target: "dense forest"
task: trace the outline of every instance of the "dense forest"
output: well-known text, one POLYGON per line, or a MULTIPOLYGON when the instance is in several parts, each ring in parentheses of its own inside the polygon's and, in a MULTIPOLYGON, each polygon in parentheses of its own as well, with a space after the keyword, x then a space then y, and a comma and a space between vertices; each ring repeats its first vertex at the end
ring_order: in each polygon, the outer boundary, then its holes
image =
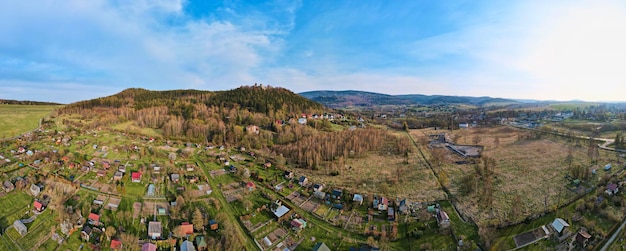
POLYGON ((306 137, 291 144, 285 145, 277 145, 275 149, 305 168, 314 169, 320 168, 324 162, 338 161, 341 165, 344 159, 362 157, 368 153, 377 152, 382 155, 387 154, 401 155, 409 152, 410 147, 410 143, 406 137, 399 137, 392 135, 386 131, 379 129, 359 129, 357 130, 347 130, 336 132, 325 132, 312 136, 306 137))
MULTIPOLYGON (((241 87, 233 90, 214 92, 193 90, 152 91, 141 89, 127 89, 116 95, 70 104, 59 110, 59 114, 79 114, 83 129, 88 129, 122 123, 129 121, 142 128, 151 128, 160 130, 164 137, 198 142, 227 143, 237 144, 243 137, 243 131, 246 126, 253 125, 268 129, 275 128, 274 121, 287 121, 305 114, 323 113, 328 110, 320 104, 306 99, 286 89, 255 85, 241 87)), ((65 123, 73 123, 67 119, 65 123)))

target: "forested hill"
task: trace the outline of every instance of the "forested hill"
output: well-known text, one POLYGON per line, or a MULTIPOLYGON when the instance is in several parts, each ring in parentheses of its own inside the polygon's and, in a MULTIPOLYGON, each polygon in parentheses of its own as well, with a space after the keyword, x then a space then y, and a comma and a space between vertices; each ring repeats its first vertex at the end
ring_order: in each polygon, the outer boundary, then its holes
POLYGON ((253 113, 260 113, 268 115, 278 114, 285 116, 300 114, 311 111, 324 111, 325 107, 319 103, 309 100, 286 89, 273 87, 255 86, 244 86, 231 90, 214 92, 199 90, 179 90, 153 91, 137 88, 131 88, 114 95, 100 98, 73 103, 65 107, 61 112, 71 112, 84 109, 103 108, 131 108, 138 110, 155 107, 166 106, 172 115, 179 115, 186 119, 193 118, 194 105, 203 104, 209 107, 213 106, 231 108, 241 108, 253 113))
POLYGON ((322 105, 307 99, 286 89, 259 85, 253 85, 226 91, 176 90, 164 91, 153 91, 134 88, 125 90, 117 94, 105 97, 73 103, 66 106, 59 110, 60 117, 66 114, 79 115, 80 121, 65 119, 64 123, 72 123, 73 127, 93 128, 123 124, 127 127, 146 128, 155 129, 165 137, 201 141, 211 141, 223 143, 224 137, 239 138, 244 127, 251 125, 255 125, 261 128, 271 129, 276 121, 286 121, 297 118, 303 114, 321 114, 330 111, 322 105))
POLYGON ((312 91, 300 93, 300 95, 323 104, 332 108, 342 108, 351 106, 367 107, 385 105, 399 105, 420 104, 424 105, 439 104, 464 104, 476 106, 486 106, 496 104, 502 105, 518 103, 520 102, 508 99, 487 97, 448 96, 442 95, 423 95, 419 94, 399 95, 392 95, 359 91, 312 91))

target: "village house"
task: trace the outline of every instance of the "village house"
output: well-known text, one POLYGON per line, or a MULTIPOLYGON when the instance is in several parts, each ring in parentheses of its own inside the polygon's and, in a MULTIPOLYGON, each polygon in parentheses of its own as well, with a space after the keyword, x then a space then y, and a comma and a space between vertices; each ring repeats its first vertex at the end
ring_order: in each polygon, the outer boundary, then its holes
POLYGON ((285 179, 292 179, 294 177, 294 173, 291 171, 284 171, 284 175, 285 179))
POLYGON ((308 178, 304 177, 306 176, 301 176, 298 180, 298 184, 301 186, 306 186, 308 182, 308 178))
POLYGON ((334 199, 338 200, 341 199, 342 194, 343 196, 343 191, 338 189, 333 189, 331 193, 331 198, 334 199))
POLYGON ((157 239, 161 238, 162 231, 162 227, 161 222, 155 221, 150 221, 148 225, 148 236, 152 239, 157 239))
POLYGON ((45 210, 45 206, 39 201, 35 200, 33 203, 33 207, 36 211, 36 212, 40 213, 44 211, 45 210))
POLYGON ((193 229, 193 224, 191 224, 187 222, 182 222, 180 226, 180 234, 183 235, 189 235, 193 234, 194 230, 193 229))
POLYGON ((288 207, 284 206, 280 200, 276 200, 278 201, 273 202, 270 208, 270 209, 276 218, 278 222, 281 222, 290 216, 291 212, 289 211, 291 211, 288 207))
POLYGON ((172 182, 178 183, 180 180, 180 175, 175 173, 174 173, 170 175, 170 178, 172 182))
POLYGON ((122 180, 123 176, 123 173, 119 171, 118 171, 114 173, 113 179, 114 181, 118 181, 122 180))
POLYGON ((157 251, 157 246, 155 244, 148 242, 147 242, 143 244, 142 247, 141 251, 157 251))
POLYGON ((5 192, 8 192, 6 193, 13 191, 15 188, 14 184, 9 180, 5 180, 3 184, 5 192))
POLYGON ((84 241, 89 241, 90 237, 92 233, 92 228, 87 225, 84 225, 80 233, 81 239, 86 240, 84 241))
POLYGON ((609 195, 615 195, 619 190, 618 185, 614 183, 611 183, 606 186, 605 194, 606 192, 609 195))
POLYGON ((321 242, 319 243, 318 243, 313 247, 312 251, 331 251, 331 250, 325 243, 321 242))
POLYGON ((582 247, 586 247, 586 246, 588 242, 591 237, 591 235, 584 230, 580 230, 575 237, 576 243, 582 247))
POLYGON ((395 221, 396 217, 394 208, 393 207, 389 207, 387 211, 388 215, 388 221, 395 221))
POLYGON ((187 240, 183 241, 180 247, 180 251, 196 251, 195 247, 191 241, 187 240))
POLYGON ((321 191, 315 191, 313 194, 314 197, 318 199, 322 200, 326 198, 326 193, 321 191))
POLYGON ((260 132, 260 130, 258 126, 254 125, 248 125, 246 128, 246 132, 249 134, 259 134, 260 132))
POLYGON ((88 223, 92 225, 96 226, 100 225, 99 218, 100 220, 100 215, 94 213, 90 213, 88 217, 88 223))
POLYGON ((113 250, 120 250, 122 249, 122 245, 121 241, 116 239, 112 239, 110 245, 110 249, 113 250))
POLYGON ((303 229, 306 228, 307 223, 306 221, 302 219, 296 218, 291 221, 291 225, 294 230, 298 231, 303 229))
POLYGON ((155 188, 154 184, 149 184, 147 192, 147 194, 145 195, 150 196, 155 196, 155 188))
POLYGON ((19 220, 15 220, 13 224, 13 226, 18 233, 22 236, 26 235, 27 233, 27 227, 19 220))
POLYGON ((556 218, 550 225, 555 234, 558 239, 563 239, 569 236, 569 227, 570 225, 564 220, 560 218, 556 218))
POLYGON ((37 196, 40 194, 41 190, 42 190, 40 186, 35 184, 31 184, 30 189, 31 194, 36 197, 37 196))
POLYGON ((196 244, 198 251, 203 251, 207 249, 208 245, 205 240, 204 236, 200 235, 199 235, 197 236, 196 236, 194 241, 196 244))
POLYGON ((138 183, 142 181, 141 180, 142 174, 139 172, 132 172, 131 177, 132 182, 138 183))
POLYGON ((398 202, 398 212, 402 214, 408 214, 409 212, 407 203, 406 198, 404 198, 398 202))
POLYGON ((187 164, 186 166, 186 170, 187 172, 191 172, 195 171, 195 166, 192 164, 187 164))
POLYGON ((442 210, 438 209, 437 208, 436 214, 437 222, 441 229, 442 228, 448 228, 450 225, 450 220, 446 212, 442 210))
POLYGON ((387 210, 389 201, 388 200, 386 197, 382 197, 374 197, 373 203, 373 207, 379 209, 377 210, 382 211, 387 210))
POLYGON ((211 219, 209 222, 210 231, 211 230, 217 230, 219 226, 215 219, 211 219))
POLYGON ((252 191, 256 189, 256 185, 252 182, 250 181, 246 183, 246 188, 249 190, 247 191, 252 191))
POLYGON ((324 187, 324 185, 322 184, 317 183, 313 185, 313 191, 315 192, 319 192, 323 191, 324 187))
POLYGON ((362 205, 363 201, 363 196, 360 194, 354 194, 353 199, 353 201, 359 204, 360 205, 362 205))

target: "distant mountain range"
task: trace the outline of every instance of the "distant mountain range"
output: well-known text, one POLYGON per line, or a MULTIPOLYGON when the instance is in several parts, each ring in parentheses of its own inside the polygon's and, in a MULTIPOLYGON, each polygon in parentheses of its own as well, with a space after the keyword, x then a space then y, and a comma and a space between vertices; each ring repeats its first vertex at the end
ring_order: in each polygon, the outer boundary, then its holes
POLYGON ((21 105, 60 105, 62 104, 51 102, 33 101, 27 101, 29 100, 24 101, 16 100, 10 100, 0 99, 0 104, 4 104, 21 105))
POLYGON ((393 95, 361 91, 350 90, 344 91, 324 91, 312 91, 300 93, 299 94, 309 99, 320 103, 331 108, 341 108, 353 106, 358 107, 366 107, 388 105, 425 105, 448 104, 464 104, 481 107, 488 106, 502 106, 523 103, 525 102, 511 99, 484 97, 454 96, 440 95, 423 95, 419 94, 393 95))

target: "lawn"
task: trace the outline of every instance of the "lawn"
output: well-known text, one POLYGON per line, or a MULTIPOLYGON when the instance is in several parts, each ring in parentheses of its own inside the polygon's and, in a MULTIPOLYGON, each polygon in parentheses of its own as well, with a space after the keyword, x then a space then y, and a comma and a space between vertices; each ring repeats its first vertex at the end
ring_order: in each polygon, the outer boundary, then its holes
POLYGON ((0 216, 0 225, 3 229, 10 225, 12 225, 15 220, 21 219, 24 213, 28 211, 28 205, 31 203, 32 199, 29 195, 22 191, 14 191, 0 198, 0 216))
POLYGON ((452 205, 449 201, 440 201, 439 203, 442 208, 448 215, 451 221, 451 227, 456 236, 459 238, 463 237, 466 243, 471 243, 467 240, 471 240, 475 243, 481 243, 480 238, 478 234, 478 227, 470 223, 463 221, 459 216, 454 209, 452 205))
POLYGON ((45 237, 49 235, 53 225, 55 225, 54 214, 52 214, 50 210, 46 210, 46 211, 38 216, 32 223, 26 224, 28 228, 28 233, 24 236, 19 239, 14 240, 25 250, 31 250, 45 237))
POLYGON ((49 115, 55 109, 62 106, 46 105, 16 105, 0 104, 0 138, 6 138, 16 136, 29 131, 33 130, 37 128, 41 119, 49 115))

